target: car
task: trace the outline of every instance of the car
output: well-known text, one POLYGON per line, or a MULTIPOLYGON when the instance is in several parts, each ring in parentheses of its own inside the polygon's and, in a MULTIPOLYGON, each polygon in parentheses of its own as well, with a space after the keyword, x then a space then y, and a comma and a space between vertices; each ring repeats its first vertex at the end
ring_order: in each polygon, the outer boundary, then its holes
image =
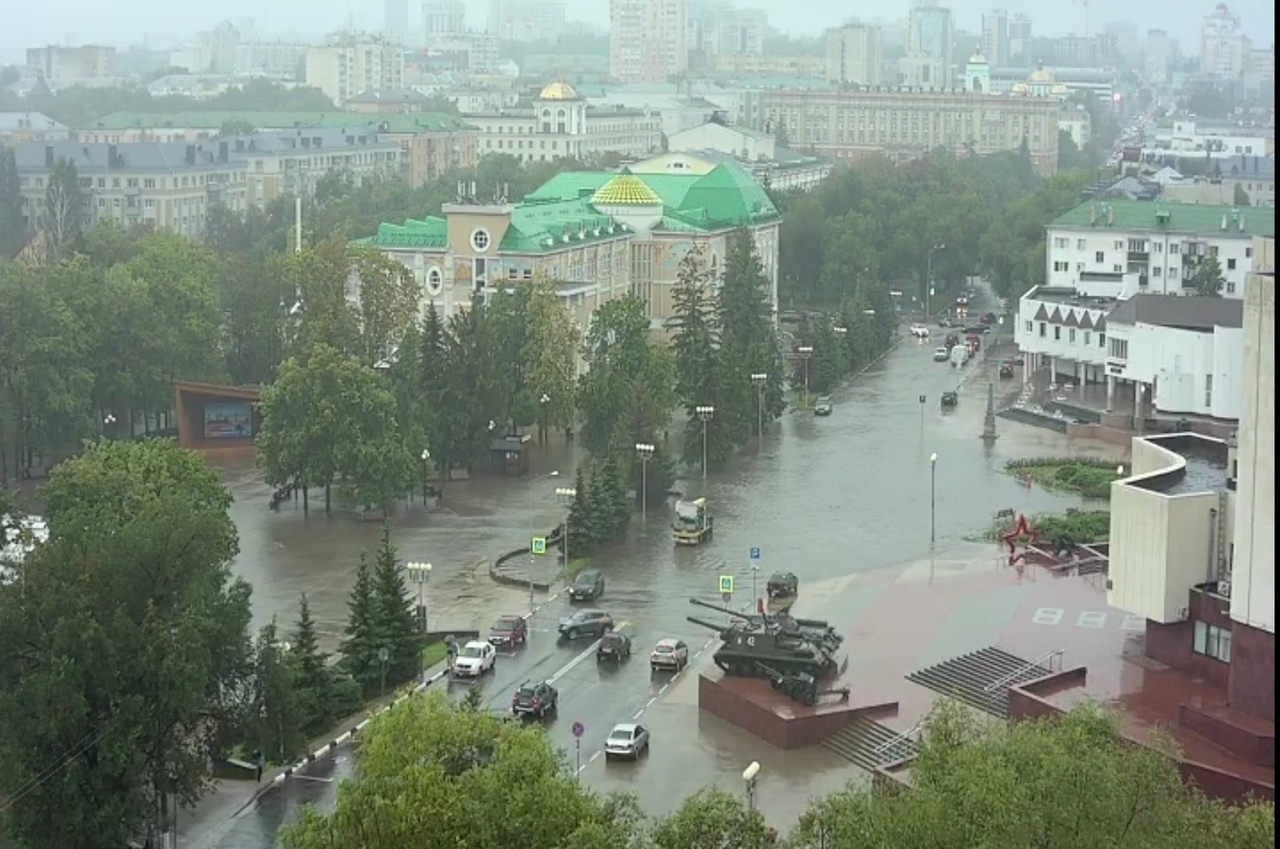
POLYGON ((766 595, 771 599, 792 597, 798 594, 798 577, 792 573, 783 571, 772 573, 766 583, 766 595))
POLYGON ((574 602, 590 601, 600 597, 604 593, 605 585, 604 577, 601 571, 597 569, 585 569, 577 575, 567 590, 569 601, 574 602))
POLYGON ((945 409, 957 406, 958 402, 958 394, 953 391, 948 391, 943 393, 942 393, 940 401, 941 407, 945 409))
POLYGON ((496 651, 493 645, 487 641, 474 640, 466 642, 453 662, 452 672, 455 678, 478 678, 494 669, 496 660, 496 651))
POLYGON ((683 641, 672 638, 664 638, 657 642, 650 654, 650 663, 651 671, 662 669, 669 669, 679 672, 689 663, 689 653, 687 645, 683 641))
POLYGON ((550 683, 525 681, 517 688, 512 700, 512 712, 516 717, 541 719, 558 711, 558 691, 550 683))
POLYGON ((990 326, 985 324, 977 324, 975 325, 969 325, 964 328, 964 332, 967 336, 984 335, 990 332, 990 326))
POLYGON ((614 630, 614 622, 611 616, 602 610, 594 609, 576 611, 572 616, 561 618, 558 629, 561 638, 571 640, 586 636, 601 637, 608 632, 614 630))
POLYGON ((630 637, 623 633, 616 631, 612 631, 603 635, 599 641, 596 654, 597 662, 606 661, 623 662, 630 658, 632 651, 632 642, 630 637))
POLYGON ((949 349, 944 346, 936 348, 933 353, 933 360, 936 362, 946 362, 949 358, 949 349))
POLYGON ((1006 360, 1001 362, 998 369, 998 375, 1000 379, 1011 379, 1014 375, 1014 366, 1012 362, 1006 360))
POLYGON ((648 730, 642 726, 630 723, 616 724, 605 741, 604 751, 606 760, 611 760, 619 757, 636 759, 649 751, 650 737, 648 730))
POLYGON ((516 615, 506 615, 499 617, 491 629, 488 638, 490 643, 497 647, 503 647, 513 649, 527 644, 528 636, 528 625, 524 617, 516 615))
POLYGON ((819 416, 827 416, 831 415, 833 408, 832 400, 830 396, 821 396, 816 401, 813 410, 814 415, 819 416))
POLYGON ((928 326, 925 324, 917 322, 912 324, 910 327, 910 332, 915 336, 922 339, 928 337, 930 333, 928 326))

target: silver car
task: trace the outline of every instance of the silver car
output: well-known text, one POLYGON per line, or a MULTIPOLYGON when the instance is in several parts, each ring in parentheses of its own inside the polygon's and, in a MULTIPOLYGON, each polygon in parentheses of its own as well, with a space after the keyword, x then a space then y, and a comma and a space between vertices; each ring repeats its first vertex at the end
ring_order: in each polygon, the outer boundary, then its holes
POLYGON ((605 743, 604 749, 606 760, 611 760, 618 757, 636 759, 648 752, 650 737, 648 730, 642 726, 629 723, 617 724, 610 733, 605 743))
POLYGON ((658 641, 650 655, 650 662, 651 670, 668 669, 679 672, 688 664, 689 654, 687 645, 681 640, 669 638, 665 638, 658 641))

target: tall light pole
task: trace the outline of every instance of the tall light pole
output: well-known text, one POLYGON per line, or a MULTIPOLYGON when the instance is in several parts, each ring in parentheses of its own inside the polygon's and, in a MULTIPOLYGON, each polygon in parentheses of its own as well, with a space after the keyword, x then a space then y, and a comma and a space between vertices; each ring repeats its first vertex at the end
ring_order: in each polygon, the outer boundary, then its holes
POLYGON ((747 802, 748 811, 755 811, 755 796, 756 784, 761 767, 758 762, 754 761, 744 769, 742 775, 747 802))
POLYGON ((541 421, 540 436, 540 443, 545 444, 547 440, 548 416, 547 415, 551 398, 547 393, 543 393, 539 400, 541 421))
POLYGON ((763 413, 764 393, 769 376, 765 373, 754 373, 749 377, 757 389, 758 425, 758 434, 762 439, 764 417, 763 413))
POLYGON ((636 443, 635 448, 637 456, 641 464, 642 471, 641 494, 642 518, 647 515, 647 465, 654 455, 656 448, 653 444, 643 443, 636 443))
POLYGON ((946 245, 944 243, 940 243, 931 247, 927 255, 927 275, 925 291, 925 321, 927 325, 930 318, 930 301, 933 287, 932 268, 932 258, 934 253, 945 249, 946 245))
POLYGON ((554 493, 565 503, 565 515, 562 532, 562 553, 564 557, 564 567, 567 573, 570 564, 569 555, 569 522, 571 509, 578 492, 575 487, 557 487, 554 493))
POLYGON ((714 405, 700 405, 695 408, 695 412, 702 422, 702 473, 704 480, 707 476, 708 430, 709 422, 713 419, 715 411, 714 405))
MULTIPOLYGON (((408 562, 405 567, 410 581, 416 585, 418 594, 417 615, 419 631, 425 638, 428 628, 428 620, 424 594, 424 589, 429 580, 433 567, 430 562, 408 562)), ((419 653, 419 678, 423 673, 421 652, 419 653)))
POLYGON ((424 507, 427 503, 428 478, 429 474, 429 463, 431 459, 431 455, 429 449, 424 448, 421 453, 421 457, 423 469, 422 480, 422 498, 424 507))
POLYGON ((933 554, 936 542, 936 473, 938 456, 936 452, 930 455, 930 467, 931 471, 930 482, 930 583, 933 579, 933 554))
POLYGON ((809 385, 809 362, 814 350, 812 346, 806 345, 797 347, 797 352, 803 362, 804 376, 804 406, 808 407, 809 385))

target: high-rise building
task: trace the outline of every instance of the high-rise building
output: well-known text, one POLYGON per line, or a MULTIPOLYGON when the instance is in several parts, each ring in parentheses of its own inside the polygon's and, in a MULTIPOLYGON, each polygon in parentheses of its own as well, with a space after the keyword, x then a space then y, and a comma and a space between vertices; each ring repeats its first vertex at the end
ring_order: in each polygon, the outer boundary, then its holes
POLYGON ((690 5, 689 20, 689 50, 700 52, 706 58, 726 55, 762 55, 768 24, 767 14, 760 10, 735 7, 724 3, 699 3, 690 5))
POLYGON ((406 41, 408 32, 410 27, 409 0, 385 0, 384 11, 384 34, 390 40, 402 43, 406 41))
POLYGON ((1212 14, 1206 17, 1202 24, 1201 39, 1200 70, 1203 74, 1229 78, 1239 77, 1244 70, 1245 58, 1252 48, 1248 39, 1243 33, 1239 17, 1231 12, 1225 2, 1219 2, 1212 14))
POLYGON ((489 15, 489 31, 505 41, 529 42, 554 40, 564 32, 566 20, 566 8, 564 3, 553 0, 493 0, 489 15))
POLYGON ((953 82, 953 23, 950 9, 922 3, 910 9, 908 22, 906 52, 899 64, 902 83, 910 87, 939 90, 952 88, 953 82))
POLYGON ((880 27, 857 24, 852 24, 828 30, 826 34, 826 79, 833 83, 873 86, 879 86, 882 81, 883 36, 880 27))
POLYGON ((463 0, 425 0, 422 7, 423 33, 428 44, 441 37, 457 35, 466 31, 466 7, 463 0))
POLYGON ((42 78, 52 85, 71 85, 88 80, 116 77, 116 47, 94 45, 72 46, 50 45, 46 47, 31 48, 26 51, 26 66, 29 73, 42 78))
POLYGON ((689 0, 611 0, 610 74, 622 82, 666 82, 672 77, 688 69, 688 30, 689 0))
POLYGON ((1029 67, 1032 59, 1030 55, 1032 36, 1032 20, 1027 14, 1013 14, 1009 19, 1009 55, 1005 61, 1010 65, 1022 67, 1029 67))
POLYGON ((1010 19, 1007 10, 997 9, 983 14, 982 20, 982 32, 981 53, 992 66, 1003 67, 1008 64, 1010 56, 1010 19))
POLYGON ((370 90, 396 89, 403 87, 404 55, 403 47, 380 36, 349 32, 335 35, 326 46, 308 48, 305 61, 305 79, 307 85, 318 88, 339 106, 351 98, 370 90))
POLYGON ((1146 80, 1151 83, 1158 84, 1165 84, 1169 82, 1175 48, 1174 43, 1166 30, 1160 29, 1150 29, 1147 33, 1144 48, 1143 67, 1146 80))

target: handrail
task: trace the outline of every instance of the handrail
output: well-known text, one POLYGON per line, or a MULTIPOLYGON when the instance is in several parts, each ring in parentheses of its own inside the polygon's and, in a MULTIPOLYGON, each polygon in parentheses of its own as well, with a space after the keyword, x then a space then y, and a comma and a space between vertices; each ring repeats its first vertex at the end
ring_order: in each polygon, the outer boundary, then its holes
POLYGON ((1050 652, 998 679, 985 687, 983 691, 985 695, 992 695, 1002 688, 1007 689, 1017 680, 1029 672, 1038 668, 1051 673, 1055 671, 1053 664, 1055 658, 1061 661, 1065 650, 1059 649, 1050 652))
POLYGON ((882 757, 887 753, 906 743, 917 743, 917 739, 925 724, 925 720, 921 720, 906 731, 899 734, 875 748, 874 753, 877 757, 882 757))

